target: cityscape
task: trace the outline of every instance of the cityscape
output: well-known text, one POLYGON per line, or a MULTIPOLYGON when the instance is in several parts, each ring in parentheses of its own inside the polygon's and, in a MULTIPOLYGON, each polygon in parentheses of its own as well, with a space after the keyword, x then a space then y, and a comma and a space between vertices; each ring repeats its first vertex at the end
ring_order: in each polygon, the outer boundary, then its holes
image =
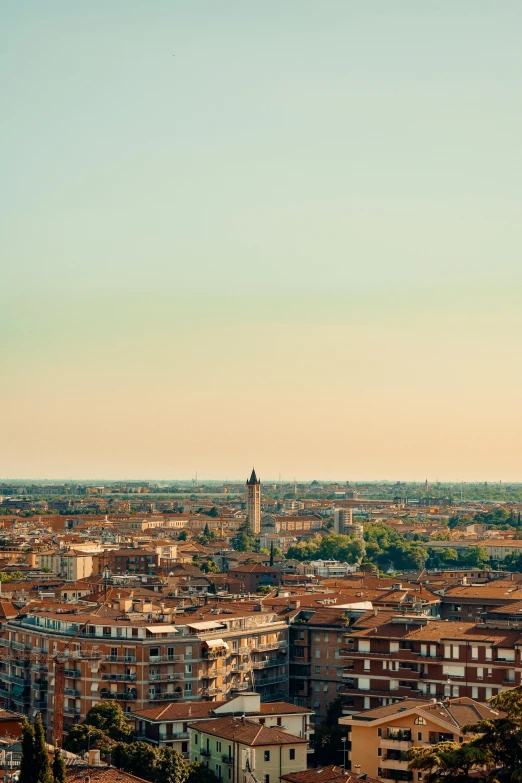
POLYGON ((522 776, 522 288, 521 158, 522 2, 473 0, 285 0, 19 0, 0 4, 1 169, 0 188, 0 773, 5 783, 520 783, 522 776))

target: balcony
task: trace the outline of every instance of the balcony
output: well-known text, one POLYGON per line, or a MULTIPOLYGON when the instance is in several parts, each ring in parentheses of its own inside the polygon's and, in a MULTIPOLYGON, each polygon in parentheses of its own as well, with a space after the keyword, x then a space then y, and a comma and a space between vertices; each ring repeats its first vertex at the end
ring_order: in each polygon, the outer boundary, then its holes
POLYGON ((277 640, 265 643, 261 643, 254 641, 251 649, 255 651, 272 650, 286 648, 286 642, 282 640, 277 640))
POLYGON ((5 685, 4 684, 0 684, 0 696, 6 698, 4 697, 8 697, 12 694, 11 693, 10 689, 5 685))
POLYGON ((413 781, 413 773, 407 771, 391 769, 380 769, 379 772, 379 780, 383 781, 386 783, 396 783, 399 781, 403 781, 408 782, 413 781))
POLYGON ((48 687, 48 682, 47 678, 36 678, 34 681, 33 686, 34 684, 35 689, 40 689, 40 690, 49 688, 48 687))
POLYGON ((388 755, 382 759, 382 762, 385 763, 388 769, 399 770, 408 770, 409 760, 405 758, 400 757, 396 758, 388 755))
POLYGON ((71 716, 81 715, 81 709, 80 707, 72 706, 64 706, 64 715, 71 716))
MULTIPOLYGON (((235 663, 237 664, 231 664, 231 671, 236 672, 243 672, 247 671, 249 667, 248 664, 239 664, 235 663)), ((252 663, 253 667, 256 668, 256 663, 252 663)))
POLYGON ((47 708, 47 700, 39 700, 35 699, 32 703, 34 708, 40 710, 46 710, 47 708))
POLYGON ((150 701, 158 701, 165 700, 174 701, 179 700, 183 698, 183 694, 181 690, 177 692, 173 692, 149 694, 148 699, 150 701))
POLYGON ((80 678, 81 676, 81 671, 78 669, 65 669, 64 672, 65 677, 76 678, 80 678))
POLYGON ((203 688, 201 692, 202 696, 213 696, 222 693, 223 689, 221 688, 211 687, 213 688, 203 688))
POLYGON ((183 654, 173 655, 164 654, 162 655, 149 655, 149 663, 168 662, 183 662, 185 659, 183 654))
POLYGON ((128 656, 108 655, 110 656, 105 656, 104 660, 108 662, 115 662, 132 663, 136 663, 136 656, 128 656))
POLYGON ((225 755, 226 754, 222 755, 222 763, 226 764, 231 765, 234 763, 234 757, 227 754, 225 755))
POLYGON ((25 687, 29 687, 31 683, 29 682, 31 681, 25 678, 22 678, 16 675, 10 675, 10 679, 13 684, 16 684, 25 687))
POLYGON ((232 650, 232 654, 246 654, 250 653, 251 648, 247 645, 248 646, 241 646, 236 650, 232 650))
POLYGON ((68 696, 79 697, 81 696, 81 692, 79 689, 65 688, 64 689, 64 695, 68 696))
POLYGON ((288 680, 288 674, 281 674, 271 677, 263 678, 256 680, 256 687, 259 687, 269 685, 276 683, 283 682, 288 680))
POLYGON ((166 733, 159 732, 159 740, 164 741, 179 740, 188 739, 190 735, 188 731, 184 732, 180 732, 166 733))
MULTIPOLYGON (((137 674, 117 674, 105 673, 101 675, 103 680, 118 681, 137 681, 137 674)), ((152 677, 149 679, 153 679, 152 677)))
POLYGON ((251 689, 253 687, 250 683, 246 682, 238 682, 240 683, 231 684, 231 689, 235 691, 242 691, 251 689))
MULTIPOLYGON (((153 675, 149 675, 149 679, 151 682, 156 681, 171 681, 189 679, 191 678, 184 677, 181 673, 176 674, 174 673, 157 673, 153 675)), ((133 675, 134 679, 137 676, 133 675)))
POLYGON ((255 669, 262 669, 282 665, 286 665, 287 661, 286 656, 278 656, 266 661, 253 661, 251 666, 255 669))
POLYGON ((211 752, 210 749, 206 748, 201 748, 199 752, 201 756, 205 757, 209 757, 211 756, 211 752))
POLYGON ((115 700, 128 701, 132 701, 137 699, 137 694, 132 692, 110 692, 103 689, 100 693, 100 697, 103 699, 115 700))
POLYGON ((383 732, 383 735, 380 739, 380 747, 398 751, 405 751, 410 749, 412 745, 411 734, 409 731, 404 731, 393 734, 389 732, 383 732))

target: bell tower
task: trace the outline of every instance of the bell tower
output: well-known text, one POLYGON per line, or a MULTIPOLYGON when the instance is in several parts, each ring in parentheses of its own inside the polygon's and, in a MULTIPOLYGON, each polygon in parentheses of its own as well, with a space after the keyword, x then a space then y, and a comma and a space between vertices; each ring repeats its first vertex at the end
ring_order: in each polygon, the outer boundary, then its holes
POLYGON ((249 523, 253 534, 260 534, 261 518, 261 497, 260 480, 258 480, 254 468, 253 469, 250 478, 246 483, 246 503, 247 519, 249 523))

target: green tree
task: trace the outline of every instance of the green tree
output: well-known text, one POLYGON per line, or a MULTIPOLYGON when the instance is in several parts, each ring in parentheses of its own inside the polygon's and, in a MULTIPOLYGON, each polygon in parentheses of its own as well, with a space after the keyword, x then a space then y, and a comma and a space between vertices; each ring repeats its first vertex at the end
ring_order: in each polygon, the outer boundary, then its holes
POLYGON ((33 727, 24 719, 22 725, 21 767, 20 765, 19 783, 36 783, 35 770, 35 739, 33 727))
POLYGON ((201 566, 201 570, 205 573, 220 573, 220 569, 214 560, 206 560, 201 566))
POLYGON ((187 540, 188 536, 188 532, 185 530, 181 530, 178 536, 178 540, 180 541, 184 541, 187 540))
POLYGON ((185 783, 219 783, 218 779, 214 773, 210 768, 200 764, 197 762, 193 762, 188 765, 188 776, 185 783))
POLYGON ((45 738, 45 734, 40 714, 38 712, 34 724, 34 774, 36 783, 51 783, 52 779, 51 776, 49 758, 45 738))
POLYGON ((253 551, 255 546, 255 541, 253 536, 248 518, 238 529, 237 534, 233 541, 234 547, 237 551, 253 551))
POLYGON ((158 756, 158 751, 146 742, 134 742, 124 747, 127 753, 126 762, 124 767, 125 771, 150 781, 155 781, 158 779, 156 775, 156 767, 158 756))
POLYGON ((188 765, 180 752, 169 747, 162 747, 159 752, 156 769, 156 774, 158 783, 185 783, 189 774, 189 770, 188 765))
POLYGON ((110 738, 117 742, 127 742, 131 741, 133 733, 132 727, 119 704, 112 702, 104 702, 96 705, 89 710, 87 714, 83 725, 87 724, 95 728, 99 729, 110 738))
POLYGON ((271 541, 270 550, 270 566, 272 567, 274 564, 274 545, 273 541, 271 541))
POLYGON ((61 750, 55 747, 52 768, 52 775, 55 783, 66 783, 66 768, 64 759, 61 750))
POLYGON ((76 754, 84 752, 89 748, 94 748, 99 749, 105 758, 113 750, 115 743, 110 737, 101 730, 85 723, 76 725, 70 728, 64 741, 64 749, 76 754))
POLYGON ((342 699, 338 696, 330 705, 327 711, 326 719, 319 724, 312 738, 312 745, 314 749, 314 759, 317 764, 322 766, 330 763, 339 756, 339 751, 344 730, 339 724, 339 719, 343 713, 342 699))
POLYGON ((427 773, 425 780, 429 783, 468 783, 477 776, 478 769, 485 764, 490 764, 492 760, 492 754, 488 751, 481 748, 473 741, 464 743, 446 741, 429 748, 416 748, 409 752, 412 759, 409 765, 409 770, 419 770, 427 773))

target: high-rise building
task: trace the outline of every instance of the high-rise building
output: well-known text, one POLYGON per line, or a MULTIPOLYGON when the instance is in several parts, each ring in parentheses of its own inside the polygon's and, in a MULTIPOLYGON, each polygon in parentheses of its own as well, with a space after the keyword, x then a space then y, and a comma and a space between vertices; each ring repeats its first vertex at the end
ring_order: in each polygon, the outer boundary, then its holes
POLYGON ((351 508, 338 508, 334 510, 334 532, 337 534, 345 534, 345 528, 352 525, 353 521, 353 512, 351 508))
POLYGON ((246 483, 246 503, 247 519, 249 523, 253 534, 259 534, 261 525, 261 495, 260 480, 258 480, 254 468, 253 469, 250 478, 246 483))

